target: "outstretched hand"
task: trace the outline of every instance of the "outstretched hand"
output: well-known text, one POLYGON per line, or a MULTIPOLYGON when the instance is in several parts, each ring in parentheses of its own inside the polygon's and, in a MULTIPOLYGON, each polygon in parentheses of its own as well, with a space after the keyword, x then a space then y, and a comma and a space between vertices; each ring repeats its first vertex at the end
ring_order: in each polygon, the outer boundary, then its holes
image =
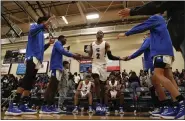
POLYGON ((81 55, 77 53, 75 53, 73 57, 73 58, 77 60, 81 60, 81 55))
POLYGON ((125 61, 129 61, 131 59, 129 58, 131 57, 127 56, 122 58, 124 62, 125 61))
POLYGON ((132 9, 126 8, 121 10, 118 12, 118 14, 119 16, 124 18, 125 17, 131 16, 130 15, 130 10, 132 9))
POLYGON ((119 39, 121 37, 125 37, 126 36, 125 33, 121 33, 117 35, 117 39, 119 39))

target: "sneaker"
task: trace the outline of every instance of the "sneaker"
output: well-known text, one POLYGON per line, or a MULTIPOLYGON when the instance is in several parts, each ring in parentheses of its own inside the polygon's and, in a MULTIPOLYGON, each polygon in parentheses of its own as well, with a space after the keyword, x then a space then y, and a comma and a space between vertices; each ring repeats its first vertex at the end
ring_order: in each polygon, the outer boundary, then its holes
POLYGON ((59 112, 58 108, 53 105, 52 105, 48 107, 49 109, 50 110, 51 110, 53 114, 58 114, 59 112))
POLYGON ((78 114, 78 106, 75 106, 74 111, 73 109, 72 113, 77 114, 78 114))
POLYGON ((163 112, 164 108, 162 107, 158 108, 157 108, 153 111, 152 112, 152 116, 159 117, 160 117, 162 112, 163 112))
POLYGON ((108 115, 110 114, 109 107, 106 107, 106 109, 105 114, 108 115))
POLYGON ((161 113, 161 117, 165 119, 174 119, 176 115, 173 108, 171 107, 165 107, 165 109, 163 113, 161 113))
POLYGON ((40 112, 38 113, 43 114, 52 114, 53 113, 52 110, 49 109, 48 106, 44 105, 46 106, 42 106, 40 112))
POLYGON ((24 114, 30 115, 37 114, 37 111, 30 108, 29 108, 27 104, 23 104, 19 106, 19 108, 22 112, 24 114))
POLYGON ((8 109, 5 113, 5 115, 10 115, 17 116, 22 114, 22 112, 15 103, 13 103, 9 105, 8 109))
POLYGON ((175 117, 175 119, 185 119, 185 99, 183 102, 182 100, 179 104, 179 109, 178 113, 175 117))
POLYGON ((117 110, 115 110, 115 115, 118 115, 119 111, 117 110))
POLYGON ((120 107, 119 112, 121 114, 123 114, 124 113, 123 108, 124 107, 120 107))
POLYGON ((159 110, 159 108, 154 108, 154 110, 153 111, 149 111, 149 114, 152 115, 152 113, 157 112, 155 111, 159 110))
POLYGON ((98 103, 96 106, 96 113, 99 114, 101 113, 101 108, 102 110, 101 104, 98 103))
POLYGON ((101 109, 101 115, 105 115, 106 113, 106 106, 102 106, 101 109))
POLYGON ((89 106, 89 113, 93 113, 93 110, 91 106, 89 106))
POLYGON ((67 112, 65 108, 58 108, 59 113, 66 113, 67 112))

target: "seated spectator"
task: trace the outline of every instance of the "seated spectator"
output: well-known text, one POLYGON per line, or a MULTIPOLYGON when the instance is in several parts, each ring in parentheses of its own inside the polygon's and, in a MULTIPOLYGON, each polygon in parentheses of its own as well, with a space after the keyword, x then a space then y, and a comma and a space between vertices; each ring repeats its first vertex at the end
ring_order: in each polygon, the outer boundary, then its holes
POLYGON ((147 80, 147 76, 144 76, 146 75, 142 72, 141 71, 140 79, 140 83, 142 87, 148 87, 147 80))

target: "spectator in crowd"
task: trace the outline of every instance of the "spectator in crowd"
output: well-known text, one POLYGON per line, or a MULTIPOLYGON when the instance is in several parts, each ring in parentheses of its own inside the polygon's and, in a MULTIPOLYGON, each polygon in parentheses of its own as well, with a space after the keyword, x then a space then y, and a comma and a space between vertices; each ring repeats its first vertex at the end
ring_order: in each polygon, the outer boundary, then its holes
POLYGON ((80 78, 77 73, 76 71, 74 74, 75 87, 76 90, 78 86, 79 81, 80 83, 80 78))
POLYGON ((140 77, 140 83, 142 87, 147 87, 148 86, 147 81, 147 76, 143 73, 145 72, 141 72, 140 75, 139 79, 140 77))
POLYGON ((124 69, 122 73, 122 77, 123 75, 128 76, 128 74, 125 69, 124 69))
POLYGON ((180 73, 177 68, 175 72, 174 71, 175 76, 179 77, 180 75, 180 73))
POLYGON ((136 74, 135 72, 131 72, 129 79, 129 82, 131 87, 134 91, 134 98, 136 95, 136 88, 139 87, 140 87, 140 82, 139 78, 136 74))

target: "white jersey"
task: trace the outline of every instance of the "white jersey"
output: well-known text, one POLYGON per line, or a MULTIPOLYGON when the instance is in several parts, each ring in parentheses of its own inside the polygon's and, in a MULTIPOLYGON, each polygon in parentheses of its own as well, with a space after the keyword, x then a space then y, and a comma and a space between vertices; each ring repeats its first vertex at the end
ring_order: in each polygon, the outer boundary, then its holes
POLYGON ((115 88, 118 84, 118 81, 115 81, 113 85, 111 81, 109 81, 109 85, 111 88, 115 88))
POLYGON ((82 85, 81 90, 85 91, 90 92, 92 84, 93 83, 89 81, 88 85, 87 83, 86 85, 85 81, 82 81, 82 85))
POLYGON ((102 43, 98 45, 97 46, 96 42, 93 42, 92 44, 93 56, 92 54, 93 60, 93 62, 92 63, 96 65, 102 65, 106 64, 106 54, 105 45, 106 41, 102 41, 102 43))

